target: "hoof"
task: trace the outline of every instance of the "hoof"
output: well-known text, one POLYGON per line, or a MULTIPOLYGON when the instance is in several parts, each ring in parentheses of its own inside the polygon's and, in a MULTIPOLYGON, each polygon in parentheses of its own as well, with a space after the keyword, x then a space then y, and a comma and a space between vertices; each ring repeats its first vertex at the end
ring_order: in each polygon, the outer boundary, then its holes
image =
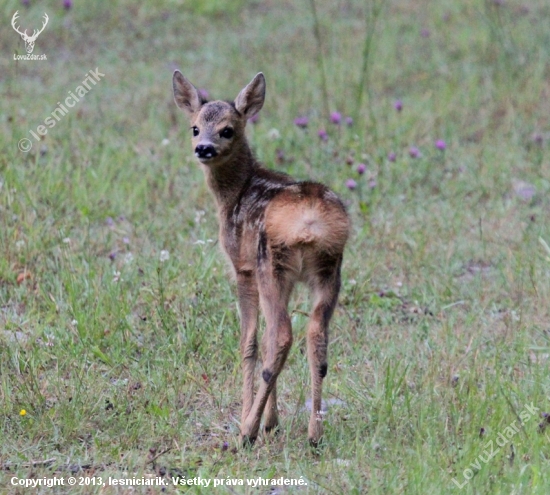
POLYGON ((243 435, 241 438, 241 443, 243 448, 248 449, 252 448, 256 440, 256 437, 251 437, 247 435, 243 435))
POLYGON ((323 437, 322 437, 318 439, 312 438, 311 437, 308 439, 310 447, 316 452, 314 453, 320 453, 320 451, 324 448, 325 444, 323 437))
POLYGON ((270 434, 274 435, 272 436, 277 436, 281 433, 281 429, 278 423, 276 424, 271 426, 267 426, 267 424, 264 428, 265 433, 269 435, 270 434))

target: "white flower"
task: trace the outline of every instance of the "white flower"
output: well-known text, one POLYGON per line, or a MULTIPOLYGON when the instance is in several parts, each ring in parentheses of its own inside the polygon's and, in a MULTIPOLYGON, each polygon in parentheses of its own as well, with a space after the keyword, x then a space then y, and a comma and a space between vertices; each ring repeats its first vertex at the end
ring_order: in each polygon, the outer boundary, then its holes
POLYGON ((124 259, 124 263, 127 264, 131 263, 133 261, 134 257, 132 253, 130 252, 129 252, 125 255, 124 259))
POLYGON ((169 139, 166 138, 162 140, 161 144, 162 146, 166 146, 170 143, 169 139))
POLYGON ((200 223, 205 214, 205 211, 201 210, 196 210, 195 213, 195 223, 200 223))
POLYGON ((268 131, 267 136, 270 139, 275 140, 280 138, 280 133, 277 129, 273 128, 268 131))
POLYGON ((160 258, 160 262, 164 262, 169 260, 170 256, 169 251, 165 250, 161 250, 159 260, 160 258))

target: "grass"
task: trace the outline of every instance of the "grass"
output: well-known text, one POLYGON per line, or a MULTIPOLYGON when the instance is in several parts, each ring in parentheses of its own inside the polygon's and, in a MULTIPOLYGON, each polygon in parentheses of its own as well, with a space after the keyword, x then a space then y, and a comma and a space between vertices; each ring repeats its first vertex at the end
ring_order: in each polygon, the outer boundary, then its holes
MULTIPOLYGON (((28 8, 9 0, 1 4, 7 34, 1 38, 0 172, 0 492, 24 493, 11 484, 12 477, 146 476, 217 479, 306 479, 307 487, 279 488, 276 493, 548 494, 550 445, 541 414, 549 411, 549 330, 550 258, 540 239, 550 243, 549 209, 550 169, 550 69, 549 6, 543 1, 385 2, 376 14, 360 2, 315 0, 318 23, 314 26, 310 2, 162 2, 76 3, 67 11, 50 0, 28 8), (292 304, 295 343, 279 383, 282 434, 275 439, 261 438, 251 451, 238 449, 241 383, 235 291, 217 241, 217 223, 212 199, 190 151, 188 124, 171 99, 171 74, 176 67, 215 98, 232 98, 261 69, 268 82, 267 104, 248 134, 260 159, 269 167, 328 183, 347 202, 355 228, 345 256, 342 293, 332 325, 329 368, 324 396, 328 403, 325 449, 316 454, 307 447, 309 375, 305 354, 304 328, 309 307, 306 292, 298 290, 292 304), (29 135, 96 66, 106 76, 38 143, 29 135), (36 42, 34 54, 46 53, 48 61, 13 61, 11 53, 24 53, 23 41, 6 26, 17 9, 22 27, 38 24, 45 10, 51 21, 36 42), (353 126, 335 125, 325 119, 327 110, 355 116, 353 126), (33 141, 32 151, 23 154, 16 145, 25 136, 33 141), (310 118, 307 130, 292 124, 298 115, 310 118), (350 177, 359 184, 353 192, 344 187, 350 177), (368 166, 363 176, 354 171, 360 161, 368 166), (325 143, 316 134, 322 127, 330 134, 325 143), (446 140, 445 152, 435 149, 436 139, 446 140), (420 149, 421 157, 409 157, 412 145, 420 149), (397 98, 404 102, 401 113, 393 108, 397 98), (498 453, 488 460, 489 442, 498 453), (370 39, 364 26, 375 27, 370 39)), ((127 493, 125 487, 64 486, 57 493, 127 493)), ((269 487, 216 487, 219 493, 269 493, 269 487)), ((167 491, 201 492, 198 487, 168 487, 167 491)))

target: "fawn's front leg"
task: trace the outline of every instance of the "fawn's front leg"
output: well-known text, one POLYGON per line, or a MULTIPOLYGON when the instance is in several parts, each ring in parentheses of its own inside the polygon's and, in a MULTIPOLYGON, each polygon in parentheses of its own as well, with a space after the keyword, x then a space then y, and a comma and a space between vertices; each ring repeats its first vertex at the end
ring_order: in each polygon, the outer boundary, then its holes
POLYGON ((243 375, 241 429, 252 407, 254 396, 254 374, 257 357, 257 326, 259 299, 256 278, 252 272, 237 272, 237 279, 238 293, 240 316, 241 335, 240 346, 243 375))

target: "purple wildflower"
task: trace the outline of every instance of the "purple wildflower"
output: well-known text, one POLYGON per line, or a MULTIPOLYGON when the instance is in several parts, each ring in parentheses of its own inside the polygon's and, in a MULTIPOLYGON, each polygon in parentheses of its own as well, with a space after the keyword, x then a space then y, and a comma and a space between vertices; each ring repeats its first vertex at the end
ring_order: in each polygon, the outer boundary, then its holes
POLYGON ((424 29, 421 30, 421 37, 426 38, 430 37, 430 32, 429 30, 424 28, 424 29))
POLYGON ((401 100, 396 100, 394 103, 394 108, 399 112, 401 112, 403 108, 403 104, 401 100))
POLYGON ((440 150, 443 151, 446 149, 446 143, 445 141, 440 139, 435 142, 435 147, 440 150))
POLYGON ((354 191, 352 190, 356 189, 357 185, 356 181, 352 179, 348 179, 345 184, 348 189, 354 191))
POLYGON ((207 90, 203 88, 202 88, 198 90, 199 96, 204 100, 208 100, 209 98, 209 94, 207 90))
POLYGON ((536 189, 534 185, 527 182, 521 180, 513 179, 512 184, 513 189, 517 196, 523 200, 530 201, 536 193, 536 189))
POLYGON ((258 121, 259 117, 259 113, 255 114, 251 117, 248 120, 249 123, 254 124, 258 121))
POLYGON ((112 218, 111 217, 107 217, 105 221, 106 225, 110 227, 114 225, 114 222, 112 218))
POLYGON ((359 163, 357 167, 357 171, 359 175, 363 175, 365 173, 366 169, 366 165, 362 163, 359 163))
POLYGON ((114 261, 116 257, 117 253, 117 251, 112 251, 109 255, 109 259, 112 261, 114 261))
POLYGON ((72 0, 63 0, 63 6, 65 10, 70 10, 72 7, 72 0))
POLYGON ((304 128, 308 126, 309 120, 307 117, 299 117, 295 119, 294 120, 294 124, 299 127, 304 128))
POLYGON ((338 112, 332 112, 330 116, 330 119, 331 123, 338 125, 341 123, 341 119, 342 117, 340 113, 338 112))
POLYGON ((348 117, 345 118, 345 121, 346 125, 350 126, 350 128, 353 124, 353 118, 348 116, 348 117))
POLYGON ((378 182, 374 179, 371 179, 368 184, 370 189, 372 189, 376 187, 377 183, 378 182))
POLYGON ((418 148, 413 146, 409 148, 409 156, 412 158, 416 158, 420 157, 420 152, 418 148))
POLYGON ((30 0, 22 0, 21 2, 24 7, 29 7, 30 3, 30 0))
POLYGON ((537 132, 533 134, 532 138, 535 143, 540 146, 541 145, 543 144, 544 140, 543 136, 542 134, 537 132))
POLYGON ((327 141, 328 139, 328 135, 325 129, 320 129, 317 134, 318 134, 318 137, 323 141, 327 141))
POLYGON ((391 151, 388 155, 388 160, 391 162, 395 162, 396 160, 396 153, 392 152, 391 151))
POLYGON ((123 236, 122 241, 125 244, 129 244, 130 242, 130 241, 128 237, 124 237, 123 236))

